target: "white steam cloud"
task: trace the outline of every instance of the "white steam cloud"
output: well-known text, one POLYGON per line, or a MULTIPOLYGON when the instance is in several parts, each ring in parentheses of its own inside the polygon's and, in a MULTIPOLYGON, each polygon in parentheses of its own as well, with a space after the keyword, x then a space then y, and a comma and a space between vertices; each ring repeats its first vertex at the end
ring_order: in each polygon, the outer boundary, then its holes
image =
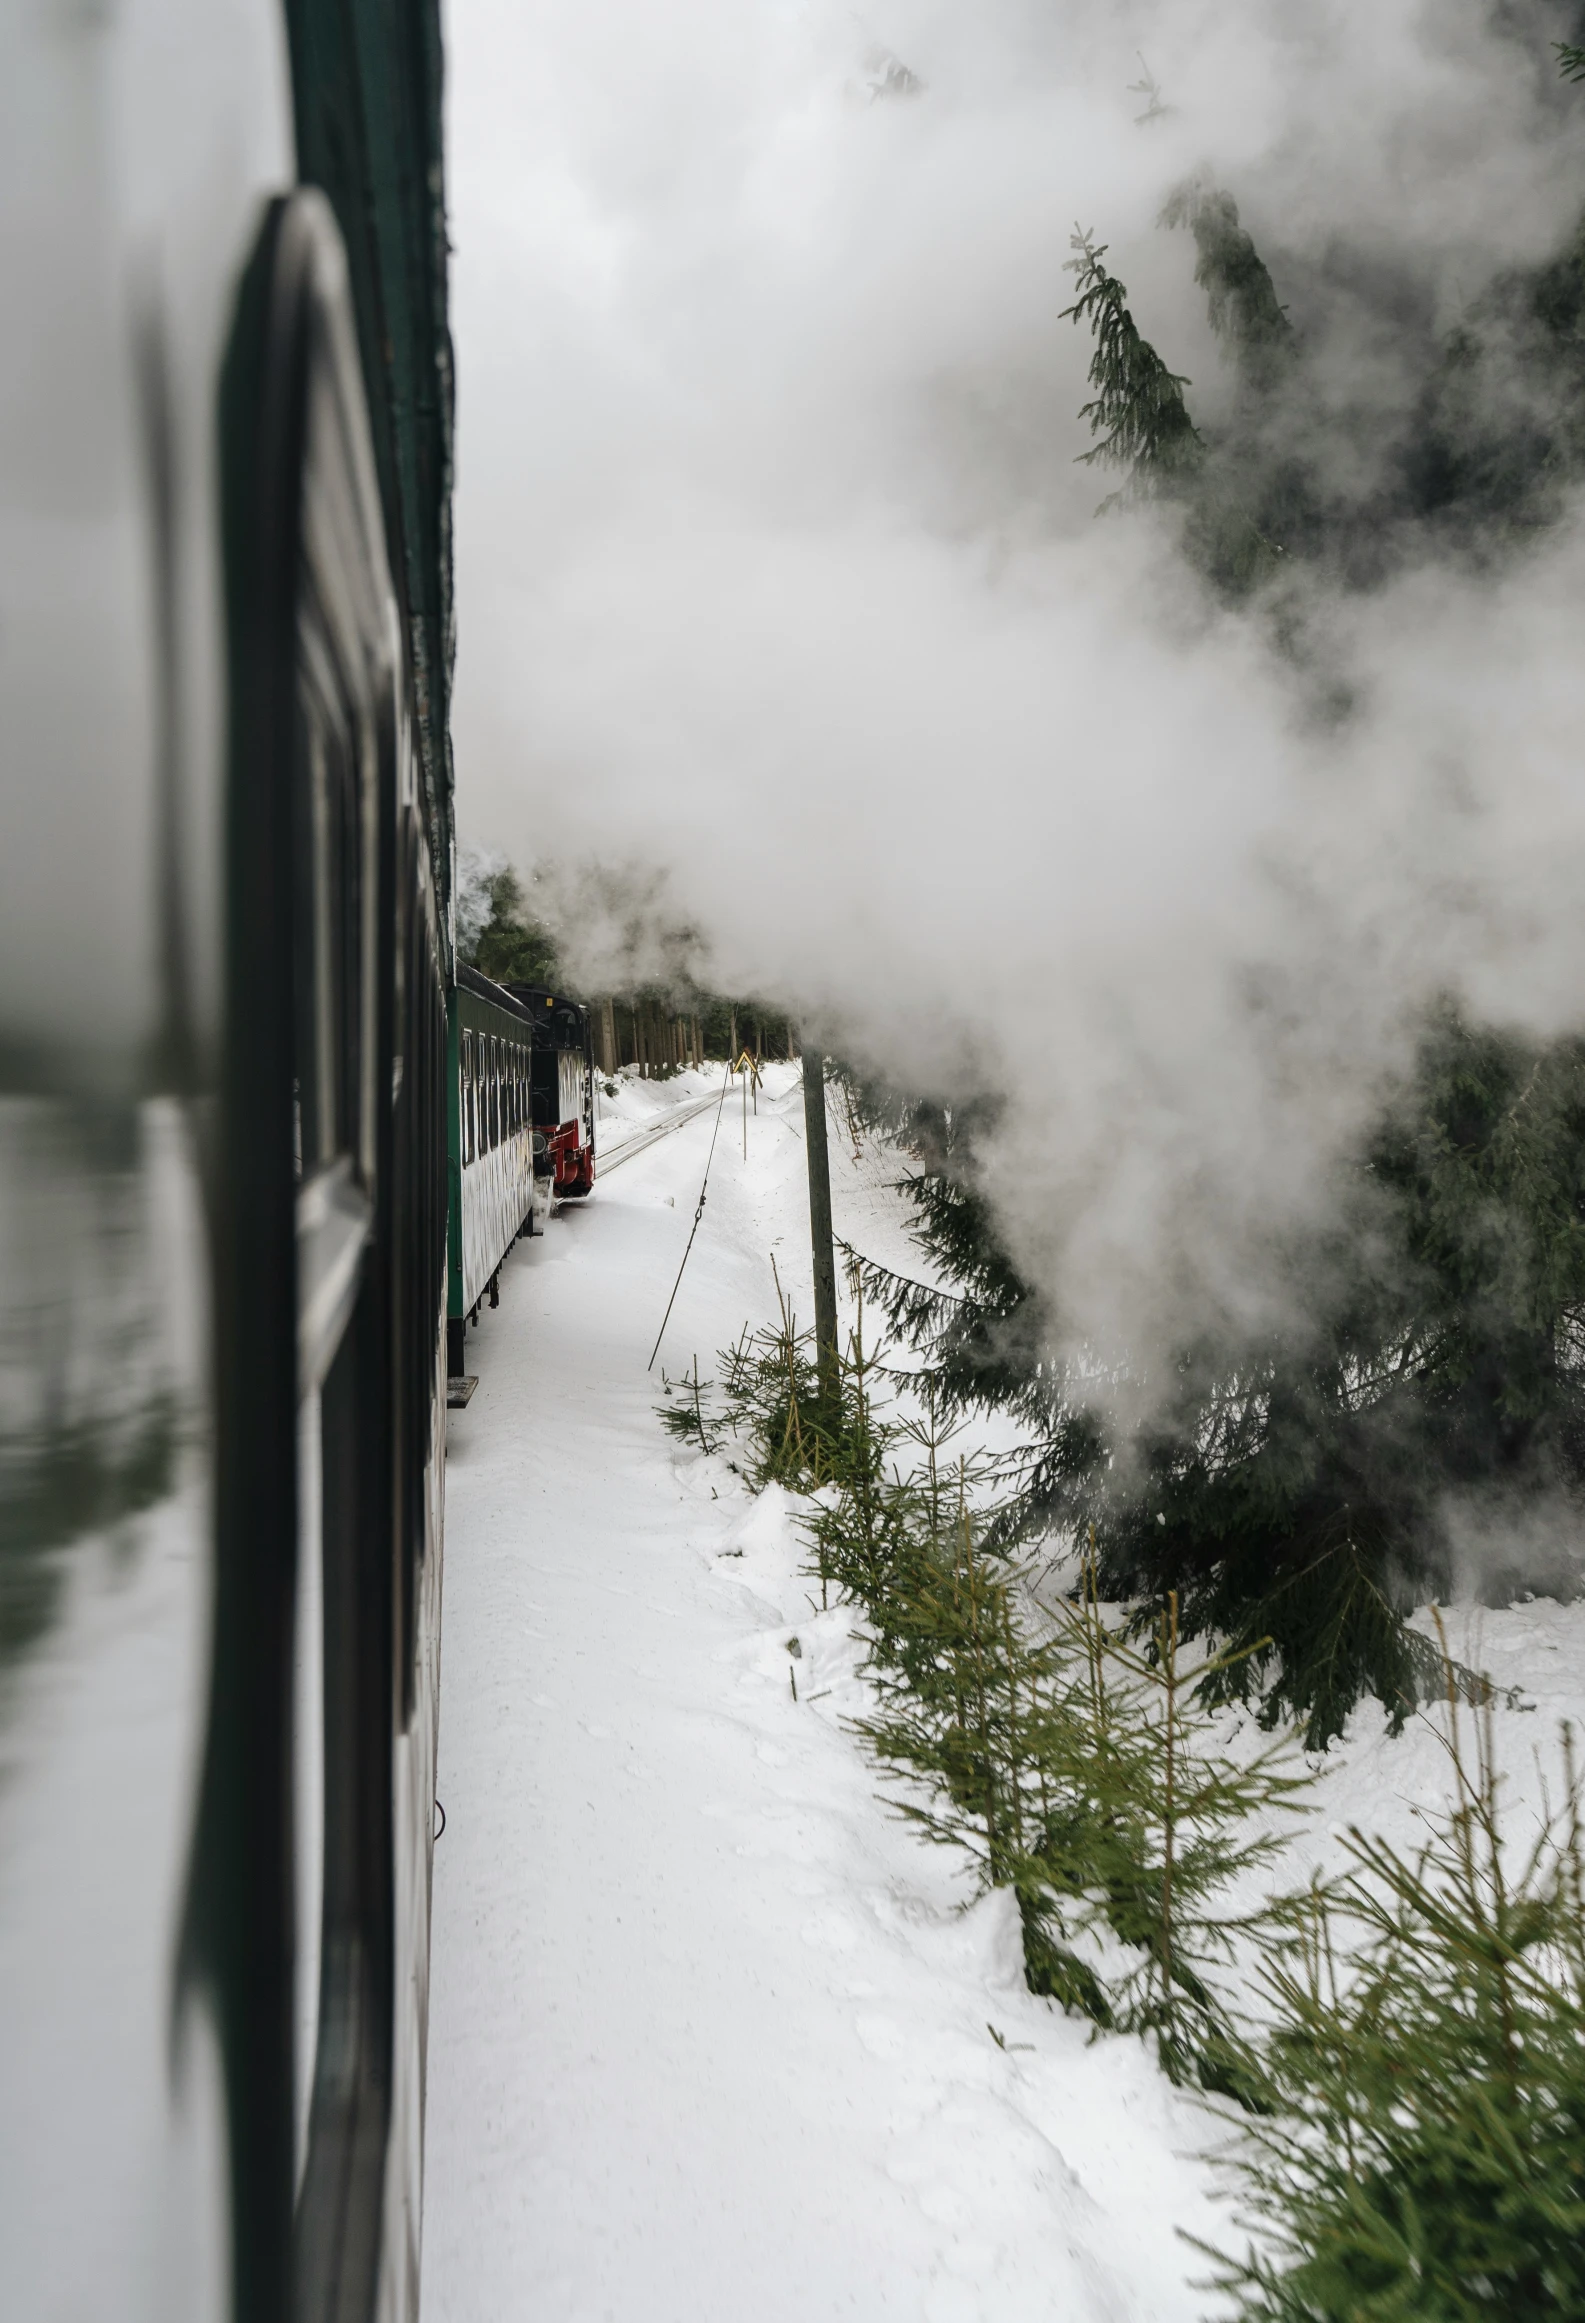
POLYGON ((1074 1335, 1142 1362, 1214 1312, 1259 1319, 1278 1279, 1265 1257, 1288 1229, 1325 1214, 1330 1160, 1372 1110, 1427 998, 1451 988, 1481 1013, 1548 1033, 1585 1018, 1584 525, 1570 518, 1529 562, 1482 581, 1420 569, 1371 596, 1314 604, 1310 624, 1355 707, 1330 725, 1254 623, 1210 606, 1148 511, 1094 519, 1109 480, 1081 465, 1089 338, 1061 319, 1075 221, 1107 242, 1138 319, 1213 419, 1229 400, 1186 235, 1156 228, 1166 194, 1199 169, 1233 192, 1260 248, 1301 254, 1330 397, 1360 474, 1408 422, 1417 385, 1402 341, 1452 324, 1499 271, 1555 251, 1585 200, 1585 99, 1475 5, 1019 5, 775 6, 766 0, 457 1, 451 25, 451 156, 459 405, 457 765, 463 829, 519 862, 632 864, 707 936, 718 985, 776 996, 846 1049, 916 1087, 1020 1091, 987 1158, 988 1181, 1020 1259, 1052 1290, 1074 1335), (1337 247, 1407 286, 1399 336, 1392 298, 1351 302, 1337 247), (1168 110, 1142 125, 1141 54, 1168 110), (894 58, 924 87, 877 95, 894 58))

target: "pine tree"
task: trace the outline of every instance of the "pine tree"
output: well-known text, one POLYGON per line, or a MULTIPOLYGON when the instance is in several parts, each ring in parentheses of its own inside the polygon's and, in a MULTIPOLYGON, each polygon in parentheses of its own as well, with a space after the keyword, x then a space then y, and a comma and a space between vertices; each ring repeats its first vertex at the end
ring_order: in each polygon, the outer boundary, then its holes
POLYGON ((1259 394, 1268 394, 1293 374, 1296 358, 1296 339, 1269 272, 1241 220, 1232 196, 1205 180, 1196 178, 1170 196, 1161 213, 1162 225, 1189 227, 1197 247, 1195 282, 1206 292, 1208 317, 1213 330, 1228 347, 1243 384, 1259 394))
POLYGON ((1290 1940, 1266 1971, 1273 2026, 1263 2052, 1266 2120, 1248 2124, 1228 2155, 1255 2235, 1243 2259, 1219 2258, 1218 2288, 1235 2296, 1242 2323, 1354 2323, 1365 2316, 1572 2323, 1585 2311, 1585 1867, 1581 1792, 1571 1733, 1563 1730, 1562 1779, 1547 1819, 1525 1847, 1504 1826, 1490 1710, 1478 1717, 1473 1749, 1451 1700, 1447 1736, 1455 1791, 1417 1857, 1354 1830, 1345 1877, 1289 1906, 1290 1940))
MULTIPOLYGON (((1372 1133, 1341 1166, 1338 1232, 1294 1243, 1286 1258, 1295 1328, 1257 1342, 1214 1339, 1180 1348, 1149 1427, 1118 1441, 1093 1376, 1052 1359, 1048 1315, 1003 1248, 976 1179, 975 1152, 996 1107, 946 1110, 869 1092, 873 1114, 914 1146, 909 1180, 920 1243, 945 1291, 863 1266, 865 1292, 924 1349, 948 1408, 1000 1408, 1029 1429, 1028 1459, 991 1530, 996 1541, 1096 1528, 1102 1584, 1154 1622, 1169 1591, 1178 1593, 1184 1636, 1268 1641, 1212 1687, 1263 1698, 1267 1716, 1300 1715, 1313 1745, 1335 1735, 1362 1690, 1376 1693, 1398 1724, 1434 1677, 1434 1660, 1402 1625, 1407 1606, 1450 1584, 1449 1495, 1472 1491, 1512 1511, 1548 1492, 1585 1496, 1585 1054, 1576 1040, 1530 1045, 1439 1008, 1427 1016, 1415 1069, 1372 1133)), ((1330 442, 1348 439, 1354 415, 1329 403, 1312 352, 1227 191, 1197 180, 1168 201, 1162 222, 1193 234, 1196 278, 1234 376, 1234 413, 1225 428, 1202 430, 1186 405, 1184 380, 1142 336, 1092 234, 1074 237, 1079 296, 1063 313, 1093 331, 1090 457, 1128 470, 1121 499, 1146 497, 1177 513, 1184 556, 1222 596, 1266 608, 1278 642, 1303 663, 1304 643, 1283 578, 1305 565, 1351 588, 1370 587, 1407 557, 1506 555, 1558 513, 1563 485, 1585 475, 1585 227, 1545 266, 1500 278, 1440 341, 1422 327, 1401 288, 1358 269, 1355 295, 1403 303, 1402 352, 1422 373, 1414 424, 1349 496, 1320 482, 1330 442)))
POLYGON ((488 873, 485 883, 490 913, 475 938, 467 964, 501 984, 517 983, 563 989, 563 975, 555 938, 528 913, 522 882, 509 866, 502 865, 488 873))
POLYGON ((1127 306, 1125 286, 1103 267, 1107 245, 1096 245, 1091 234, 1077 227, 1069 245, 1078 254, 1064 266, 1076 275, 1077 297, 1061 316, 1090 328, 1095 344, 1088 377, 1097 394, 1080 411, 1100 440, 1082 459, 1124 466, 1129 472, 1128 493, 1134 497, 1181 490, 1202 464, 1204 447, 1181 394, 1190 381, 1170 371, 1155 349, 1142 337, 1127 306))
POLYGON ((1169 1590, 1178 1592, 1183 1637, 1222 1636, 1238 1651, 1266 1641, 1210 1685, 1216 1697, 1263 1698, 1266 1718, 1301 1717, 1313 1748, 1336 1734, 1362 1690, 1378 1696, 1396 1727, 1437 1678, 1437 1661, 1403 1624, 1404 1611, 1452 1582, 1448 1497, 1466 1488, 1511 1513, 1543 1493, 1585 1493, 1585 1043, 1537 1046, 1471 1031, 1449 1012, 1428 1031, 1417 1074, 1353 1164, 1338 1227, 1289 1251, 1294 1330, 1235 1347, 1218 1340, 1184 1348, 1148 1427, 1118 1441, 1091 1381, 1051 1359, 1038 1300, 1020 1285, 978 1198, 955 1182, 973 1163, 960 1147, 936 1150, 908 1184, 924 1249, 959 1285, 954 1296, 863 1262, 865 1295, 922 1346, 946 1408, 1009 1410, 1030 1430, 1030 1453, 1009 1480, 992 1539, 1096 1535, 1102 1588, 1139 1604, 1147 1629, 1169 1590))

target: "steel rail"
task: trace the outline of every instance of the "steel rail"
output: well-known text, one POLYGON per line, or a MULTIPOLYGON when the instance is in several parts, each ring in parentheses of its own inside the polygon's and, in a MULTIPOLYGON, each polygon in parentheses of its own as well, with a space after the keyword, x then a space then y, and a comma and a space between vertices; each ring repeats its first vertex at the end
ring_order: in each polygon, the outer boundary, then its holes
POLYGON ((596 1154, 597 1179, 718 1103, 720 1093, 712 1091, 673 1108, 661 1118, 642 1127, 613 1147, 597 1145, 596 1154))

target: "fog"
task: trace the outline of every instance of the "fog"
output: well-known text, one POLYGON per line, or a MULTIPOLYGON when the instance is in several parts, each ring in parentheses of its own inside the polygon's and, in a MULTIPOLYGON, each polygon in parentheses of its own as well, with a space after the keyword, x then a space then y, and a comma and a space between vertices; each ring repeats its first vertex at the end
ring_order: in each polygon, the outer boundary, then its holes
MULTIPOLYGON (((1524 557, 1478 570, 1414 556, 1369 596, 1295 580, 1305 652, 1279 652, 1268 621, 1211 603, 1149 507, 1095 515, 1117 476, 1082 464, 1089 336, 1064 319, 1074 229, 1093 229, 1202 422, 1232 407, 1187 236, 1156 224, 1167 194, 1195 171, 1228 188, 1313 344, 1339 489, 1361 490, 1414 416, 1414 350, 1459 320, 1501 270, 1554 252, 1585 202, 1585 95, 1558 84, 1545 45, 1571 28, 1560 10, 1348 5, 832 7, 458 0, 451 13, 451 201, 459 391, 457 765, 462 838, 559 871, 563 898, 593 863, 649 896, 657 923, 694 927, 714 986, 766 994, 864 1064, 934 1094, 1017 1091, 983 1164, 1014 1254, 1052 1296, 1067 1335, 1137 1368, 1208 1319, 1264 1320, 1284 1294, 1271 1253, 1333 1201, 1333 1166, 1407 1059, 1417 1011, 1438 992, 1539 1033, 1585 1014, 1584 658, 1577 649, 1585 525, 1568 513, 1524 557)), ((590 903, 562 928, 574 973, 610 972, 611 921, 590 903)))

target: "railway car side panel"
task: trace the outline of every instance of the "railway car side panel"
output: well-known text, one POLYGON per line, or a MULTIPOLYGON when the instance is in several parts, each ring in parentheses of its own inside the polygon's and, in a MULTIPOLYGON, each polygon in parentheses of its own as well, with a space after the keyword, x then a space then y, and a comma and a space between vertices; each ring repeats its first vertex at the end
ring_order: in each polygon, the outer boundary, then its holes
POLYGON ((451 1034, 456 1076, 451 1157, 454 1203, 451 1228, 450 1367, 454 1375, 462 1373, 462 1327, 488 1289, 506 1253, 530 1219, 536 1202, 535 1135, 532 1114, 532 1052, 530 1023, 521 1007, 504 989, 464 966, 451 998, 451 1034))

